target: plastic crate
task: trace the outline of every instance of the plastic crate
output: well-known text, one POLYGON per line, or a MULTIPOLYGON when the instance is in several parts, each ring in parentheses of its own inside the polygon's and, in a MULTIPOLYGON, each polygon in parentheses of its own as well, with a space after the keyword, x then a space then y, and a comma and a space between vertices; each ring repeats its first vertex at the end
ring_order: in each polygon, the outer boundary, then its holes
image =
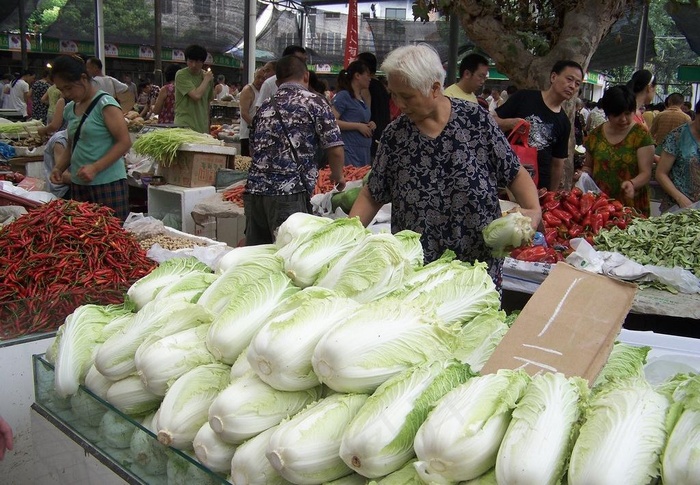
POLYGON ((41 202, 35 201, 19 196, 10 193, 0 189, 0 206, 22 206, 28 210, 36 208, 42 205, 41 202))

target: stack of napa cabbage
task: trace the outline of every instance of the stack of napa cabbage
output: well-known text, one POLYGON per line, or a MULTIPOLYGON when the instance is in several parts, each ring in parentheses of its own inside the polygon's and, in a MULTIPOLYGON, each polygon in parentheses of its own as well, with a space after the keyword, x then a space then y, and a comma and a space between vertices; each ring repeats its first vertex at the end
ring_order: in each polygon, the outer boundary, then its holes
POLYGON ((423 267, 419 236, 407 230, 396 235, 368 233, 356 219, 332 220, 297 213, 282 225, 275 245, 235 249, 221 258, 216 273, 192 257, 169 260, 132 286, 124 306, 83 306, 68 317, 47 357, 55 363, 57 400, 72 395, 76 414, 92 418, 109 443, 130 446, 134 461, 149 473, 166 474, 176 482, 198 481, 193 459, 236 484, 317 483, 452 483, 483 480, 492 483, 559 483, 565 476, 569 483, 647 483, 661 472, 670 483, 691 483, 699 474, 700 385, 697 377, 680 378, 657 391, 643 380, 643 365, 647 350, 618 345, 592 392, 583 380, 550 373, 531 378, 520 370, 480 376, 479 371, 509 327, 485 265, 456 262, 451 254, 423 267), (142 428, 129 435, 78 389, 78 383, 142 422, 142 428))

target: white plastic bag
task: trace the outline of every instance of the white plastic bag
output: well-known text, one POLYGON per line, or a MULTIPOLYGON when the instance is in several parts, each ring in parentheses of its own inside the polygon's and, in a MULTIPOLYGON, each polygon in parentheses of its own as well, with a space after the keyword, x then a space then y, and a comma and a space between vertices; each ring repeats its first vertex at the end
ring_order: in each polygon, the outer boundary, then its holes
POLYGON ((591 176, 586 172, 582 171, 577 182, 576 182, 575 186, 584 192, 591 192, 599 194, 601 191, 591 176))

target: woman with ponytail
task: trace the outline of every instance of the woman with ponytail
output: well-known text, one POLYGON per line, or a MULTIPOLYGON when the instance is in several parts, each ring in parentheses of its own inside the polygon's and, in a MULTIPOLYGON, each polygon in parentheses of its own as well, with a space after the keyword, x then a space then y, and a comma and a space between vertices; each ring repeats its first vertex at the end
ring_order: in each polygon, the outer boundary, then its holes
POLYGON ((362 97, 362 90, 368 90, 372 75, 368 66, 361 61, 353 61, 346 70, 341 70, 338 77, 338 92, 333 98, 333 111, 338 123, 344 143, 345 159, 345 165, 360 166, 369 165, 371 161, 372 134, 376 126, 374 122, 370 121, 371 113, 369 102, 362 97))
POLYGON ((634 122, 640 124, 649 129, 643 116, 642 108, 652 102, 655 93, 656 83, 655 77, 651 71, 643 69, 635 72, 626 86, 631 90, 635 97, 636 101, 636 110, 634 114, 634 122))
POLYGON ((27 106, 31 96, 31 90, 30 86, 35 79, 34 72, 27 70, 17 74, 14 80, 10 83, 9 104, 9 109, 14 109, 22 115, 26 119, 28 116, 28 106, 27 106))

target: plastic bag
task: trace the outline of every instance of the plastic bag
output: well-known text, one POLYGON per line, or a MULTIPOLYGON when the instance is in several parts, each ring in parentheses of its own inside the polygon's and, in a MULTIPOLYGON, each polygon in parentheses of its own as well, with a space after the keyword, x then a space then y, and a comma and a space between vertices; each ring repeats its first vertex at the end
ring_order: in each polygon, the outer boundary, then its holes
POLYGON ((591 176, 586 172, 581 172, 580 177, 574 186, 585 192, 592 192, 598 194, 602 192, 591 176))

